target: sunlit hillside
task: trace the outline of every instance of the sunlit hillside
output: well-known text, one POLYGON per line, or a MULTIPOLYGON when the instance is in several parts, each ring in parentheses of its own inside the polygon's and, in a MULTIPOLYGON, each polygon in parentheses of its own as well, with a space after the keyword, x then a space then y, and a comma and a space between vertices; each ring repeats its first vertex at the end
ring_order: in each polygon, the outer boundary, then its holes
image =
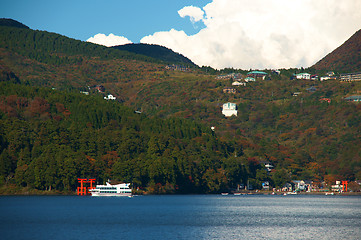
MULTIPOLYGON (((280 73, 265 69, 266 77, 245 82, 248 71, 233 69, 216 70, 209 68, 169 68, 167 62, 142 55, 73 40, 57 34, 16 27, 2 26, 0 30, 0 79, 3 89, 0 96, 1 185, 9 183, 45 190, 44 186, 33 179, 18 182, 18 177, 23 179, 35 169, 50 157, 59 157, 60 152, 50 150, 58 145, 67 148, 67 159, 74 155, 78 165, 71 174, 78 177, 95 177, 103 180, 109 177, 124 181, 132 180, 144 189, 155 192, 219 192, 250 181, 256 188, 261 188, 263 182, 268 181, 276 188, 293 179, 300 179, 331 183, 337 179, 355 180, 361 178, 361 104, 345 101, 345 97, 361 95, 361 81, 340 82, 334 69, 336 78, 325 81, 318 81, 328 70, 302 69, 280 69, 280 73), (225 117, 222 113, 222 105, 229 102, 237 105, 237 116, 225 117), (305 72, 318 76, 317 80, 296 79, 294 74, 305 72), (218 77, 233 72, 241 74, 239 81, 243 85, 234 85, 235 78, 218 77), (14 138, 21 131, 28 132, 25 139, 14 138), (102 149, 94 150, 95 146, 103 142, 108 144, 102 149), (275 167, 269 172, 265 170, 265 162, 275 167), (83 159, 90 161, 90 165, 82 166, 83 159), (27 154, 27 162, 22 162, 22 154, 27 154), (97 136, 87 143, 87 136, 97 136), (116 100, 105 100, 110 94, 116 100), (48 147, 46 142, 51 142, 55 146, 48 147), (16 143, 16 152, 11 148, 16 143)), ((64 183, 64 175, 56 177, 47 171, 52 180, 47 179, 46 189, 73 190, 77 182, 64 183)), ((54 166, 61 166, 58 161, 54 166)))

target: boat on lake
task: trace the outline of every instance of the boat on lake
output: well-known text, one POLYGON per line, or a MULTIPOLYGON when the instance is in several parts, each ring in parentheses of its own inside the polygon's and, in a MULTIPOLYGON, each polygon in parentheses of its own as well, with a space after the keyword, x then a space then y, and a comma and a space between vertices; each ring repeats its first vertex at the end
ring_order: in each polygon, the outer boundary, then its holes
POLYGON ((113 185, 108 182, 107 181, 106 185, 95 185, 97 186, 93 189, 90 189, 89 191, 92 196, 123 196, 132 197, 132 190, 130 187, 130 183, 126 183, 116 184, 113 185))

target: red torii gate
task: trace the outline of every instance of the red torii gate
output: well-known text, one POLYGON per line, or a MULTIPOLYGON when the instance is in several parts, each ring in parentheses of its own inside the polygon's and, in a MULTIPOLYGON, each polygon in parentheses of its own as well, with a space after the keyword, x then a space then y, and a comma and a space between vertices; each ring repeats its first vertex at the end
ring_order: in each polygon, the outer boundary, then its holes
POLYGON ((342 191, 345 192, 343 191, 347 192, 347 189, 348 181, 342 181, 342 191))
POLYGON ((90 179, 82 178, 78 178, 78 182, 82 185, 79 187, 77 187, 77 195, 89 195, 89 189, 94 189, 93 182, 94 184, 96 179, 90 179), (85 186, 86 183, 90 183, 90 186, 88 187, 85 186))

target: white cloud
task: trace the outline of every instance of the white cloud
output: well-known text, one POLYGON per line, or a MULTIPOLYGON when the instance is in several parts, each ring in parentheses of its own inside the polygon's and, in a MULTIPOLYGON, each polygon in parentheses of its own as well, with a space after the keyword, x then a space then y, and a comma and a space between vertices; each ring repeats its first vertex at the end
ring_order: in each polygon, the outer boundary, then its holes
POLYGON ((194 35, 188 35, 183 31, 172 30, 164 32, 157 32, 140 40, 144 43, 150 43, 163 45, 190 58, 194 62, 199 65, 210 66, 217 68, 232 67, 245 69, 254 68, 309 67, 340 45, 361 27, 361 15, 359 11, 361 7, 361 0, 345 0, 341 1, 333 0, 242 0, 214 0, 202 9, 191 6, 185 7, 177 12, 182 17, 189 16, 192 22, 202 21, 206 26, 194 35))
POLYGON ((178 11, 178 13, 182 18, 186 18, 184 17, 189 16, 192 23, 198 22, 198 21, 202 20, 204 15, 204 11, 198 7, 191 6, 187 6, 178 11))
POLYGON ((121 36, 117 36, 113 34, 112 33, 107 36, 107 35, 99 33, 100 34, 96 34, 95 36, 88 39, 87 42, 95 43, 96 44, 103 45, 109 47, 113 46, 122 45, 129 43, 133 43, 131 41, 126 38, 121 36))

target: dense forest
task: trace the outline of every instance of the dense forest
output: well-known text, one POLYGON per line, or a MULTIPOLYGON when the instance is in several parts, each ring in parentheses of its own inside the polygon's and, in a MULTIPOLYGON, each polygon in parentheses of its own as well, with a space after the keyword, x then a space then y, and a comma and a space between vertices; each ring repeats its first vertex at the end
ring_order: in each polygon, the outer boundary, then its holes
POLYGON ((68 191, 76 189, 78 177, 96 178, 99 183, 111 179, 131 182, 136 186, 154 193, 215 192, 233 187, 255 177, 258 170, 262 170, 262 166, 253 159, 233 156, 236 151, 242 157, 242 149, 237 150, 233 144, 219 141, 218 137, 209 128, 190 120, 175 118, 162 119, 145 117, 116 102, 108 101, 99 96, 88 96, 77 93, 25 86, 8 83, 1 83, 0 88, 0 147, 0 185, 12 183, 20 186, 46 190, 54 189, 68 191))
POLYGON ((345 97, 360 94, 361 82, 291 80, 294 73, 302 72, 323 75, 328 69, 280 69, 280 74, 266 69, 267 79, 248 83, 244 86, 232 86, 233 79, 219 79, 216 75, 235 72, 245 75, 248 71, 233 69, 216 70, 209 67, 195 68, 188 72, 166 70, 164 62, 142 55, 73 40, 57 34, 16 27, 0 26, 0 186, 46 190, 75 191, 78 177, 95 178, 100 184, 109 179, 120 181, 131 181, 137 187, 151 193, 211 193, 234 189, 239 185, 249 183, 255 188, 261 188, 263 182, 269 181, 273 187, 279 187, 293 179, 300 179, 331 184, 336 180, 361 180, 361 108, 360 104, 344 101, 345 97), (227 118, 222 115, 221 108, 224 102, 237 103, 238 115, 227 118), (116 96, 116 101, 107 101, 103 98, 107 93, 116 96), (269 163, 275 167, 271 172, 266 171, 264 163, 269 163), (227 87, 235 88, 235 93, 226 93, 222 90, 227 87), (104 86, 104 91, 99 92, 94 86, 104 86))

